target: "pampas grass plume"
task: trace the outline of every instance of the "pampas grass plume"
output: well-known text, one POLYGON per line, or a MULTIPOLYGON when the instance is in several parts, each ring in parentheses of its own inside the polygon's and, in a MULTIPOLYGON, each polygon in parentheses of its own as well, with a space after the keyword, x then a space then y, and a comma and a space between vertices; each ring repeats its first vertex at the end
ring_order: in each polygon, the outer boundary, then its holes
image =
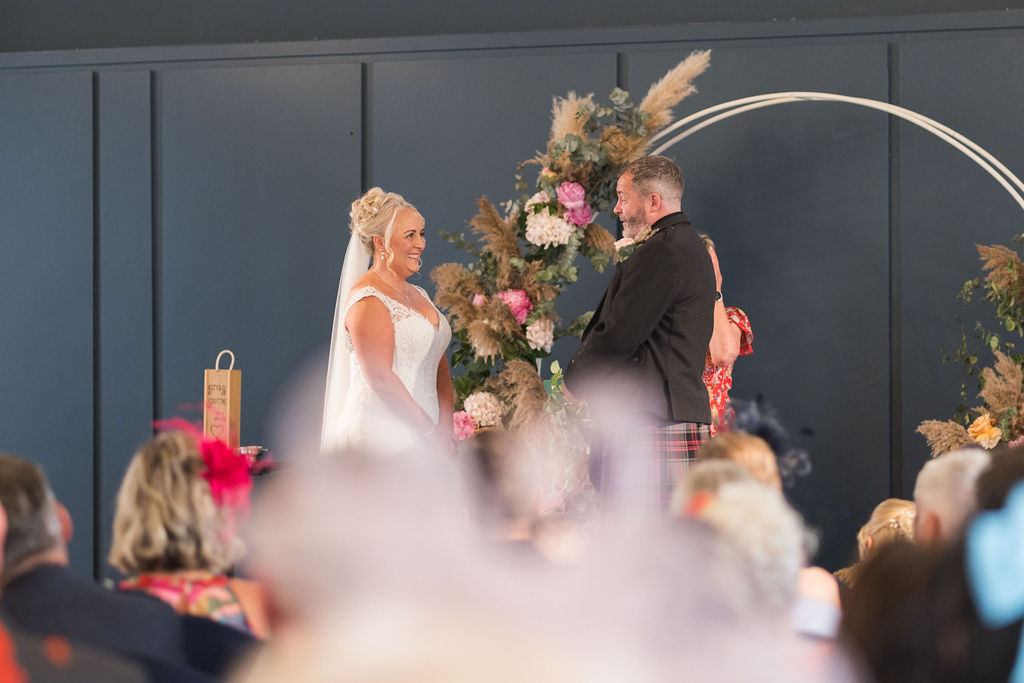
POLYGON ((915 431, 924 436, 931 450, 932 457, 936 457, 974 444, 974 441, 963 426, 952 421, 924 420, 915 431))
POLYGON ((683 99, 697 90, 691 82, 705 70, 710 64, 710 50, 693 52, 650 88, 639 108, 651 116, 647 127, 650 134, 671 123, 672 117, 672 108, 683 99))

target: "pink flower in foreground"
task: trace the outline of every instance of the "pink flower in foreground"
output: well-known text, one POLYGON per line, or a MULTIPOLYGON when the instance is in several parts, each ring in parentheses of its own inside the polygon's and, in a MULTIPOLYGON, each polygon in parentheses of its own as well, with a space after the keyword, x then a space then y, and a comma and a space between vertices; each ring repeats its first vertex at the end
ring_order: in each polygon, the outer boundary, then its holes
POLYGON ((458 411, 453 413, 454 423, 454 433, 457 439, 461 441, 469 438, 473 436, 477 427, 472 417, 465 411, 458 411))
POLYGON ((478 293, 473 296, 472 301, 472 305, 477 308, 482 307, 486 302, 486 297, 482 294, 478 293))
POLYGON ((559 202, 569 210, 579 208, 585 205, 585 190, 579 183, 573 182, 564 182, 556 190, 559 202))
POLYGON ((634 239, 627 237, 623 237, 615 242, 614 245, 615 249, 618 250, 630 245, 634 243, 634 239))
POLYGON ((532 311, 533 306, 524 290, 515 289, 517 290, 507 290, 497 293, 495 296, 502 300, 510 309, 518 324, 524 324, 528 314, 532 311))
POLYGON ((1012 441, 1007 444, 1008 447, 1013 448, 1024 444, 1024 435, 1023 435, 1012 441))
POLYGON ((585 205, 568 210, 565 215, 568 222, 578 226, 586 226, 593 220, 593 213, 591 209, 588 205, 584 204, 585 205))

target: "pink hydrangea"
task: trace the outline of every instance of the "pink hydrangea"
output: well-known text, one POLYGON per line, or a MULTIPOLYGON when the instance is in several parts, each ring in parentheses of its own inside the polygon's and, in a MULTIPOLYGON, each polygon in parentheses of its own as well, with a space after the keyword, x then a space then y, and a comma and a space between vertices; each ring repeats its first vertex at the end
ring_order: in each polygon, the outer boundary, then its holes
POLYGON ((525 292, 519 289, 507 290, 500 292, 494 295, 508 305, 518 324, 524 324, 528 315, 532 310, 533 306, 525 292))
POLYGON ((486 297, 482 294, 478 293, 473 296, 472 301, 472 305, 477 308, 482 307, 486 302, 486 297))
POLYGON ((585 190, 579 183, 573 182, 564 182, 556 189, 559 202, 569 210, 579 208, 585 205, 585 190))
POLYGON ((469 438, 473 436, 477 427, 472 417, 465 411, 458 411, 453 413, 454 422, 453 424, 455 437, 461 441, 469 438))
POLYGON ((593 213, 591 209, 588 205, 584 204, 582 206, 570 209, 566 212, 565 217, 569 223, 571 223, 577 226, 584 226, 589 224, 593 218, 593 213))

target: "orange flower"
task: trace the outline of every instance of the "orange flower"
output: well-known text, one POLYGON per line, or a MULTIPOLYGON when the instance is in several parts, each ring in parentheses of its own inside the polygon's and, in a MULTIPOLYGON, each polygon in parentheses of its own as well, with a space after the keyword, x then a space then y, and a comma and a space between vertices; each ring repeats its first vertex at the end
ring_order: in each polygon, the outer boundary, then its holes
POLYGON ((993 425, 991 422, 989 414, 985 413, 975 420, 968 429, 969 435, 981 446, 986 449, 990 449, 998 444, 1002 436, 1001 430, 993 425))

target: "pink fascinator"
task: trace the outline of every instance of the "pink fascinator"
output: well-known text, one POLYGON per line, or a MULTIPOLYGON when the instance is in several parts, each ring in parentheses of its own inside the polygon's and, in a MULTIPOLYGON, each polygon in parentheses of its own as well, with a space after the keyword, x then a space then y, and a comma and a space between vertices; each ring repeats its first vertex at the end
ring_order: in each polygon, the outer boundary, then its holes
POLYGON ((252 487, 248 458, 232 450, 224 441, 204 436, 199 428, 181 417, 167 420, 154 421, 154 428, 161 431, 177 430, 193 436, 196 440, 198 449, 205 466, 202 476, 208 482, 214 503, 219 507, 225 507, 245 512, 249 510, 249 493, 252 487))

